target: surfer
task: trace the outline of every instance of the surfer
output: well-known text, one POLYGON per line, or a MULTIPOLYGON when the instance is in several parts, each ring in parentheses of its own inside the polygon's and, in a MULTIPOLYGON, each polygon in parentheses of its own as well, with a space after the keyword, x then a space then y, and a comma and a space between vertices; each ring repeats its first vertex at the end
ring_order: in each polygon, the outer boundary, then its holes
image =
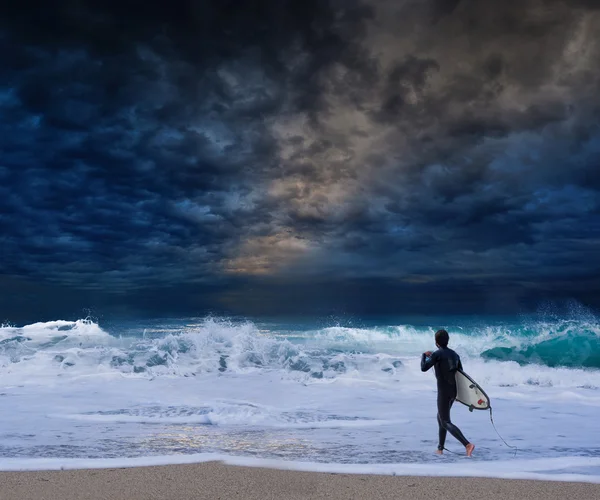
POLYGON ((436 453, 443 454, 446 436, 448 431, 466 448, 466 453, 469 458, 472 454, 475 446, 468 441, 457 426, 452 423, 450 417, 450 410, 457 394, 455 374, 457 370, 463 370, 459 355, 448 347, 449 335, 447 331, 442 329, 437 331, 435 335, 435 340, 438 350, 434 352, 428 351, 422 354, 421 363, 421 369, 424 373, 434 366, 437 382, 438 394, 437 398, 439 434, 439 443, 436 453))

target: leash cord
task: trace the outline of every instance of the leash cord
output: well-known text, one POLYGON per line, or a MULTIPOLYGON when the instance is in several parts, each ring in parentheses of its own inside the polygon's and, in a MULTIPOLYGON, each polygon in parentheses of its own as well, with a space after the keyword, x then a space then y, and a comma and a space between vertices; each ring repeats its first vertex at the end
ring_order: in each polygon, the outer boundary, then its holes
POLYGON ((512 446, 507 443, 497 430, 493 420, 493 415, 492 408, 490 405, 490 419, 493 427, 495 431, 500 438, 507 447, 512 448, 515 450, 514 458, 516 456, 518 449, 516 446, 512 446))

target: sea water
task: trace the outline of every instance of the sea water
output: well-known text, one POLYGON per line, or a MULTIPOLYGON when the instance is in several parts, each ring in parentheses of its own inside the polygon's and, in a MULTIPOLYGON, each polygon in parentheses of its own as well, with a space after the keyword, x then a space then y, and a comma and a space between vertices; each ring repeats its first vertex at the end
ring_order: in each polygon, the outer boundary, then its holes
POLYGON ((547 314, 509 318, 351 318, 299 319, 189 318, 129 321, 60 320, 26 325, 4 325, 0 330, 0 470, 127 466, 195 462, 218 459, 231 463, 311 470, 397 474, 458 475, 543 478, 600 482, 600 320, 590 312, 579 312, 558 317, 547 314), (482 385, 491 399, 494 423, 510 449, 494 430, 487 411, 472 411, 457 402, 452 409, 452 420, 477 447, 472 459, 466 459, 462 446, 448 434, 445 455, 437 456, 436 386, 433 372, 420 372, 420 353, 434 349, 433 333, 442 326, 450 332, 450 346, 460 354, 465 371, 482 385))

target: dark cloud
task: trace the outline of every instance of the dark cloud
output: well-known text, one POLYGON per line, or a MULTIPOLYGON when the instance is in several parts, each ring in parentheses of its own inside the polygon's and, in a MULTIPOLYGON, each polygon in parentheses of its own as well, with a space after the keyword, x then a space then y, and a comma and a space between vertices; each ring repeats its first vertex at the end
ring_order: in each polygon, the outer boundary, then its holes
MULTIPOLYGON (((599 15, 594 1, 537 0, 494 2, 426 0, 206 2, 94 2, 10 2, 0 8, 0 219, 2 274, 83 290, 142 293, 176 285, 196 287, 218 296, 240 298, 243 283, 268 283, 273 278, 293 287, 304 279, 330 281, 390 279, 404 291, 418 285, 424 294, 451 293, 456 284, 476 290, 486 279, 512 290, 537 290, 530 283, 562 283, 569 276, 597 275, 597 245, 600 240, 600 84, 599 15)), ((589 281, 582 295, 595 296, 589 281)))

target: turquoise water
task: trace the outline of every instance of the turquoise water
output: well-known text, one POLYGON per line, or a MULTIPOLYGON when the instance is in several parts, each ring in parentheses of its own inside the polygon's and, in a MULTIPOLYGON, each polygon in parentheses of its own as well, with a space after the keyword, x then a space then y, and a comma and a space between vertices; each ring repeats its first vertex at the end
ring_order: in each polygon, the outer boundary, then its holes
MULTIPOLYGON (((272 337, 286 340, 296 344, 310 343, 317 339, 328 339, 330 349, 375 352, 379 350, 401 354, 419 354, 417 345, 426 350, 434 348, 432 338, 438 328, 448 329, 455 347, 468 356, 491 360, 516 362, 521 365, 536 364, 551 367, 600 368, 600 320, 591 312, 580 308, 571 313, 560 316, 549 314, 526 315, 514 317, 493 317, 459 316, 452 317, 418 316, 413 317, 381 316, 365 318, 343 317, 308 318, 226 318, 227 323, 233 325, 253 324, 260 331, 272 337)), ((114 336, 160 338, 169 333, 183 332, 190 323, 202 321, 206 318, 172 318, 167 320, 112 322, 100 325, 114 336)), ((178 348, 185 350, 185 343, 178 348)))

